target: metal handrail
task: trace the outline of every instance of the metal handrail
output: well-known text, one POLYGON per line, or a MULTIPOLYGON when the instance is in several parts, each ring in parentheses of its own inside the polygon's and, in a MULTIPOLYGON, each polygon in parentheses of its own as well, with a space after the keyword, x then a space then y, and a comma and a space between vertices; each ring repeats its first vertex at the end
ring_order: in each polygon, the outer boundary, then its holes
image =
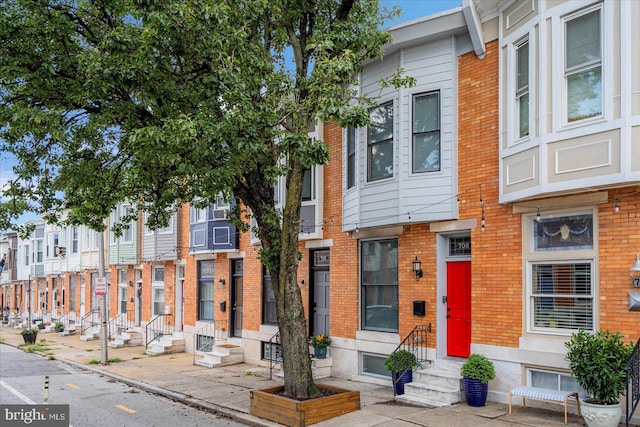
MULTIPOLYGON (((391 354, 393 362, 392 365, 395 365, 396 355, 397 351, 402 350, 407 350, 415 355, 418 365, 422 367, 422 362, 428 362, 428 335, 431 331, 431 322, 427 325, 416 325, 413 329, 396 348, 391 354)), ((396 385, 402 377, 398 374, 395 379, 392 379, 393 385, 394 397, 396 394, 396 385)))
POLYGON ((93 309, 81 317, 81 336, 91 327, 100 325, 100 309, 93 309))
POLYGON ((638 340, 630 357, 625 367, 626 375, 626 427, 630 427, 630 421, 640 401, 640 340, 638 340))
POLYGON ((130 329, 133 324, 132 318, 135 310, 128 310, 124 313, 120 313, 113 318, 109 320, 108 329, 108 335, 109 339, 113 339, 114 336, 123 332, 130 329))
POLYGON ((270 379, 273 379, 273 370, 275 366, 280 365, 282 366, 282 346, 280 338, 280 333, 279 331, 271 337, 269 341, 269 347, 270 351, 269 353, 270 379))
POLYGON ((148 348, 148 345, 152 342, 159 339, 163 336, 172 334, 172 328, 173 326, 171 322, 172 314, 164 314, 164 313, 155 316, 145 327, 145 348, 148 348))
POLYGON ((216 320, 207 322, 204 326, 196 330, 193 336, 193 346, 194 350, 193 357, 193 364, 195 364, 197 352, 210 352, 217 342, 226 338, 226 334, 228 321, 225 319, 223 320, 216 320))

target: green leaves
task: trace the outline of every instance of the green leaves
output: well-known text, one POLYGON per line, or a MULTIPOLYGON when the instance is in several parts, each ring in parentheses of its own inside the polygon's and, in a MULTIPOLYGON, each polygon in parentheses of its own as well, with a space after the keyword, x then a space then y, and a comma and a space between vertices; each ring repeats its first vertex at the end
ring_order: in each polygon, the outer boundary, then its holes
POLYGON ((573 376, 575 376, 580 386, 593 396, 597 404, 614 404, 624 392, 626 385, 626 377, 625 366, 633 350, 633 345, 623 343, 621 333, 612 334, 608 331, 600 331, 594 334, 581 330, 573 335, 565 345, 568 350, 566 357, 573 376))

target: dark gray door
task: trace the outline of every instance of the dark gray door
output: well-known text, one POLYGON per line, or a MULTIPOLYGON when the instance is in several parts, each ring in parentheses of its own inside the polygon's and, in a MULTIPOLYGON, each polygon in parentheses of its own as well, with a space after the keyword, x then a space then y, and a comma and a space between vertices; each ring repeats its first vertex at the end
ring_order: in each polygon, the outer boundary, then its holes
POLYGON ((233 277, 233 303, 232 307, 233 309, 233 336, 238 337, 242 337, 242 332, 243 324, 242 326, 243 308, 243 277, 233 277))
POLYGON ((329 271, 314 271, 314 301, 313 306, 314 326, 313 335, 322 334, 329 335, 330 319, 330 288, 329 271))

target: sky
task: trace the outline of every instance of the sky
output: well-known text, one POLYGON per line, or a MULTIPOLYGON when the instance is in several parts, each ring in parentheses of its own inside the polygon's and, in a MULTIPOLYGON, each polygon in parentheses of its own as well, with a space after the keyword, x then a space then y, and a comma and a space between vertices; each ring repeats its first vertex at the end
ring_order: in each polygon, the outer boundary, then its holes
MULTIPOLYGON (((446 10, 455 8, 461 5, 462 0, 381 0, 381 5, 388 7, 395 5, 400 6, 402 13, 399 17, 387 23, 387 27, 393 25, 440 12, 446 10)), ((2 195, 2 190, 7 183, 14 177, 11 166, 15 165, 15 159, 8 153, 4 152, 0 152, 0 201, 7 201, 2 195)), ((20 216, 18 223, 22 223, 30 220, 39 219, 37 215, 30 213, 20 216)))

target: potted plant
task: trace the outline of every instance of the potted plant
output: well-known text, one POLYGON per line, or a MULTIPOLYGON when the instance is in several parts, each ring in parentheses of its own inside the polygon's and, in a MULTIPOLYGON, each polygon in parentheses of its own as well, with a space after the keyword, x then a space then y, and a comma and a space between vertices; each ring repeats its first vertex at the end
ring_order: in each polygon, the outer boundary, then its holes
POLYGON ((417 358, 413 352, 403 349, 399 349, 389 355, 384 363, 385 368, 392 372, 392 379, 394 386, 395 394, 400 395, 404 394, 404 388, 405 384, 412 382, 412 372, 414 368, 418 367, 417 358))
POLYGON ((327 352, 327 348, 331 343, 331 339, 328 335, 322 334, 318 334, 310 337, 309 342, 314 348, 314 357, 318 359, 325 359, 327 352))
POLYGON ((61 322, 58 322, 54 323, 54 331, 57 332, 62 332, 64 329, 64 324, 61 322))
POLYGON ((25 328, 20 332, 23 337, 25 343, 30 344, 34 344, 36 341, 37 336, 39 329, 35 328, 25 328))
POLYGON ((461 375, 463 378, 463 383, 466 401, 470 406, 479 407, 484 406, 486 402, 488 391, 488 382, 495 378, 495 369, 492 361, 480 354, 471 354, 466 362, 461 366, 461 375))
POLYGON ((633 343, 625 344, 620 333, 613 334, 608 331, 600 331, 594 334, 582 330, 573 334, 570 339, 565 345, 568 350, 566 357, 572 374, 583 389, 593 397, 589 398, 581 398, 581 414, 588 426, 618 426, 622 416, 622 410, 619 398, 624 393, 626 386, 626 377, 625 366, 633 350, 633 343))

